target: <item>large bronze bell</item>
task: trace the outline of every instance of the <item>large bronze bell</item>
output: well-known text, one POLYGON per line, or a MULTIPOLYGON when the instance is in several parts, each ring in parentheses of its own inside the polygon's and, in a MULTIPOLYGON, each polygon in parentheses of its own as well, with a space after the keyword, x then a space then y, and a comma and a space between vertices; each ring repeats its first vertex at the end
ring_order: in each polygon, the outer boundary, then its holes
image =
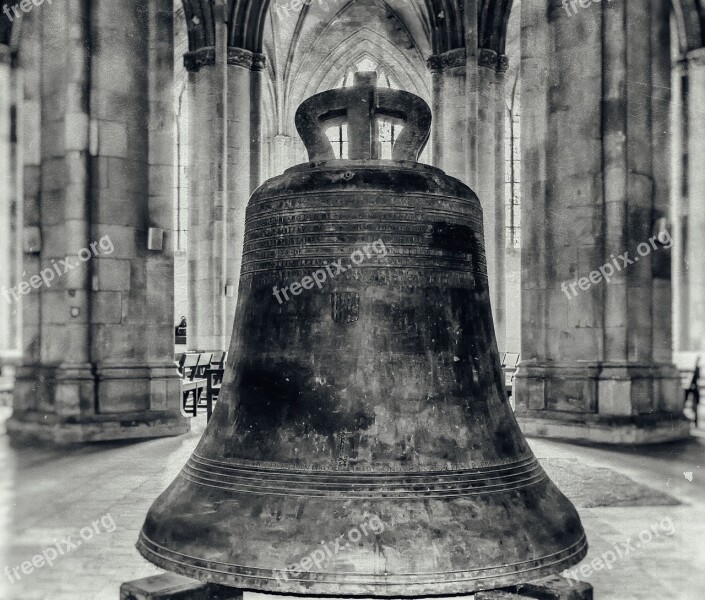
POLYGON ((457 594, 496 588, 553 574, 580 562, 588 548, 577 511, 547 477, 521 434, 506 396, 491 316, 480 202, 466 185, 435 168, 415 162, 429 136, 431 113, 424 100, 406 92, 375 88, 373 76, 359 75, 356 87, 323 92, 306 101, 297 112, 297 127, 308 148, 310 161, 266 182, 253 195, 247 208, 245 247, 230 358, 219 403, 199 445, 178 477, 151 507, 137 545, 142 555, 157 566, 205 581, 258 591, 346 596, 413 596, 457 594), (381 160, 376 124, 381 115, 404 124, 390 160, 381 160), (336 161, 324 128, 347 122, 350 159, 336 161))

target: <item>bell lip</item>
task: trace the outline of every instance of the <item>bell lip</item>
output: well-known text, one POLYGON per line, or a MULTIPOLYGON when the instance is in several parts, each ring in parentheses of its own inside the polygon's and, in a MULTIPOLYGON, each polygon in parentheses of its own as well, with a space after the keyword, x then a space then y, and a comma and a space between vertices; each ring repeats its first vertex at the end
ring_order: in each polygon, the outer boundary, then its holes
POLYGON ((568 547, 551 555, 508 565, 472 570, 477 571, 497 571, 496 573, 475 578, 468 577, 461 579, 460 575, 471 571, 431 574, 399 574, 392 576, 401 580, 390 584, 391 577, 377 574, 317 574, 332 576, 318 580, 285 578, 287 583, 283 583, 276 578, 277 570, 246 567, 239 567, 243 570, 218 571, 205 566, 206 561, 183 555, 184 560, 175 560, 162 556, 151 549, 147 536, 142 529, 136 547, 138 552, 148 561, 163 569, 202 581, 253 592, 280 595, 309 596, 348 598, 437 598, 469 594, 525 583, 549 576, 559 574, 583 560, 588 553, 588 543, 584 530, 579 540, 568 547), (448 577, 426 582, 421 578, 439 575, 448 577), (517 566, 533 563, 538 566, 522 569, 510 569, 517 566), (551 556, 561 556, 551 563, 540 564, 551 556), (258 575, 246 574, 244 571, 262 570, 264 574, 258 575), (417 581, 403 581, 415 577, 417 581), (354 579, 367 579, 363 583, 354 579))

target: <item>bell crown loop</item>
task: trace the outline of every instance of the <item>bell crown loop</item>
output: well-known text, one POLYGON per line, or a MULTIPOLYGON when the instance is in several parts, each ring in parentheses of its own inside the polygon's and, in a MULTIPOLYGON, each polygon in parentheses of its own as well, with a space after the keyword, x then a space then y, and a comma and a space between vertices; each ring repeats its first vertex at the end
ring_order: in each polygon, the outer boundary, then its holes
POLYGON ((315 95, 301 104, 296 113, 295 122, 297 130, 307 149, 310 162, 336 160, 331 142, 325 134, 325 130, 332 126, 348 124, 349 159, 356 160, 374 159, 381 159, 381 145, 379 141, 379 117, 385 117, 396 120, 405 126, 392 148, 392 160, 417 162, 430 136, 432 113, 427 103, 420 97, 405 91, 376 87, 377 77, 376 72, 357 72, 355 76, 353 87, 329 90, 315 95))

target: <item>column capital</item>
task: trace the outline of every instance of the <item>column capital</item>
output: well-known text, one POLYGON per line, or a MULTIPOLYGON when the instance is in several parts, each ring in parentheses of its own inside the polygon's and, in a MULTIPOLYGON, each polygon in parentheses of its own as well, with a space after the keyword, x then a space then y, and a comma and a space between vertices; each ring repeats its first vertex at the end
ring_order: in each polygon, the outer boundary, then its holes
POLYGON ((478 55, 478 66, 491 69, 499 73, 503 73, 507 71, 509 63, 508 57, 505 55, 501 55, 491 49, 481 48, 478 55))
MULTIPOLYGON (((254 71, 263 71, 266 65, 266 58, 264 54, 254 53, 245 49, 233 47, 228 47, 228 65, 233 66, 239 66, 254 71)), ((198 72, 202 67, 215 65, 215 47, 209 46, 184 54, 184 65, 189 72, 198 72)))
POLYGON ((705 66, 705 47, 689 51, 686 56, 689 65, 702 67, 705 66))
POLYGON ((233 47, 228 47, 228 65, 233 66, 240 66, 255 71, 263 71, 266 65, 266 58, 263 54, 255 53, 245 49, 233 47))
POLYGON ((203 66, 210 66, 215 64, 215 47, 209 46, 185 53, 184 56, 184 66, 188 72, 198 72, 203 66))
POLYGON ((435 72, 443 71, 454 68, 463 67, 466 65, 467 52, 465 48, 458 48, 444 53, 430 56, 427 62, 429 69, 435 72))
POLYGON ((687 75, 688 69, 688 61, 687 56, 680 55, 678 58, 673 61, 673 70, 682 75, 687 75))

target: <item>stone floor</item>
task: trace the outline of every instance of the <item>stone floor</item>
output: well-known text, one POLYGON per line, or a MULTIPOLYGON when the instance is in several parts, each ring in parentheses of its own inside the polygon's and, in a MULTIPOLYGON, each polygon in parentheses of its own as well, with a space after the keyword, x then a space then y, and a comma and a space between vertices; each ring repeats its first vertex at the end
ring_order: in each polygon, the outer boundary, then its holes
MULTIPOLYGON (((191 434, 180 438, 133 443, 96 445, 60 452, 49 449, 12 450, 6 437, 0 430, 0 457, 3 467, 0 477, 0 569, 15 567, 43 552, 50 558, 57 543, 64 554, 57 557, 52 567, 42 565, 12 584, 6 574, 0 574, 0 600, 117 600, 122 581, 144 577, 159 572, 140 558, 133 547, 146 512, 153 499, 166 487, 186 460, 205 426, 199 417, 191 434), (68 550, 66 536, 77 547, 68 550)), ((610 468, 621 482, 626 477, 653 490, 653 497, 668 499, 660 505, 622 506, 616 499, 601 507, 594 497, 588 503, 573 490, 590 541, 590 553, 584 563, 621 551, 629 541, 634 549, 613 563, 611 570, 596 570, 584 578, 594 585, 596 600, 660 599, 702 600, 705 596, 705 436, 698 436, 689 442, 644 448, 585 447, 533 439, 531 443, 538 457, 564 470, 571 462, 581 465, 567 489, 578 490, 588 471, 596 474, 595 468, 610 468)), ((597 486, 593 475, 586 485, 597 486)))

